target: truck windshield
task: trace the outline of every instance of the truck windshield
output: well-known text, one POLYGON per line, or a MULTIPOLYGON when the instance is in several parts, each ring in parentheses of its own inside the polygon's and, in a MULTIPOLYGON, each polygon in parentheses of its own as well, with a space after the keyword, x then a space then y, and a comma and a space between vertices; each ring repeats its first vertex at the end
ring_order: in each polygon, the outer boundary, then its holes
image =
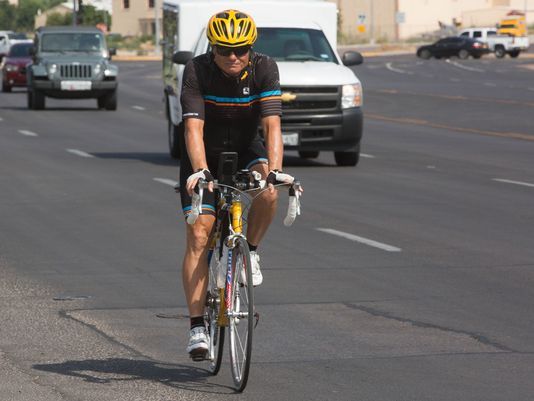
POLYGON ((311 61, 338 62, 323 32, 319 30, 312 29, 292 28, 263 28, 258 28, 258 38, 254 46, 254 50, 267 55, 278 61, 288 61, 292 62, 311 61))
POLYGON ((42 36, 41 43, 41 52, 101 52, 104 48, 102 35, 95 33, 47 33, 42 36))

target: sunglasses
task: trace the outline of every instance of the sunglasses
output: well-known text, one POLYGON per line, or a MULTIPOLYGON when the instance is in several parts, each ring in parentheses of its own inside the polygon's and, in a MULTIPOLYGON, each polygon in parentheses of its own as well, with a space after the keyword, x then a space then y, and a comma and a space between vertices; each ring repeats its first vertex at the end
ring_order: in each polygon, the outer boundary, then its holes
POLYGON ((228 57, 233 53, 237 57, 241 57, 248 53, 251 48, 251 46, 229 47, 220 46, 216 46, 216 50, 217 54, 224 57, 228 57))

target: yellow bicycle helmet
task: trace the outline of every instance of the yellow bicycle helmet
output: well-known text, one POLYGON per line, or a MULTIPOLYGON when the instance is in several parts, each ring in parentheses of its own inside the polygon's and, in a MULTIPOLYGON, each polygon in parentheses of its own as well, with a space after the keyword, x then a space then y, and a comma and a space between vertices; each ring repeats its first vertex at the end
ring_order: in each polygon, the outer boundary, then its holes
POLYGON ((257 29, 254 20, 248 15, 237 10, 225 10, 214 15, 209 19, 207 30, 207 35, 209 42, 212 46, 216 45, 230 47, 237 47, 251 45, 256 41, 257 35, 257 29))

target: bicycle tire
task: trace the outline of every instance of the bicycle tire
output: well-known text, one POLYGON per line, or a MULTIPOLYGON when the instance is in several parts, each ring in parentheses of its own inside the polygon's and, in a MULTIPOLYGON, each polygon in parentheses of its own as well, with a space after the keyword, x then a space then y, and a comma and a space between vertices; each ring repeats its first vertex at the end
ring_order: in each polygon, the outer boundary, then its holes
POLYGON ((232 280, 230 302, 228 306, 229 327, 229 344, 231 369, 235 387, 238 392, 242 392, 246 386, 250 369, 252 350, 252 343, 254 324, 254 288, 252 284, 252 276, 250 254, 247 242, 242 238, 238 238, 235 246, 232 252, 232 262, 235 266, 232 280), (246 283, 242 285, 241 272, 244 268, 246 283))
POLYGON ((219 326, 219 314, 221 303, 225 300, 221 300, 220 293, 217 287, 217 261, 219 258, 219 250, 217 246, 213 251, 209 263, 209 284, 206 305, 206 319, 210 341, 209 345, 207 358, 209 362, 208 371, 213 375, 217 375, 220 369, 223 355, 225 332, 225 326, 219 326))

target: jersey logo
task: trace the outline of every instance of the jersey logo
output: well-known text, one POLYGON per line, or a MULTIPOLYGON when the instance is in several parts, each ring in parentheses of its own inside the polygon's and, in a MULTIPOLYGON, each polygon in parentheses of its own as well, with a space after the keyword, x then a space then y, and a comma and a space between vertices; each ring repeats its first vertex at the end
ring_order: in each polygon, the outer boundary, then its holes
POLYGON ((250 93, 250 88, 248 87, 244 87, 243 90, 243 95, 249 95, 250 93))

